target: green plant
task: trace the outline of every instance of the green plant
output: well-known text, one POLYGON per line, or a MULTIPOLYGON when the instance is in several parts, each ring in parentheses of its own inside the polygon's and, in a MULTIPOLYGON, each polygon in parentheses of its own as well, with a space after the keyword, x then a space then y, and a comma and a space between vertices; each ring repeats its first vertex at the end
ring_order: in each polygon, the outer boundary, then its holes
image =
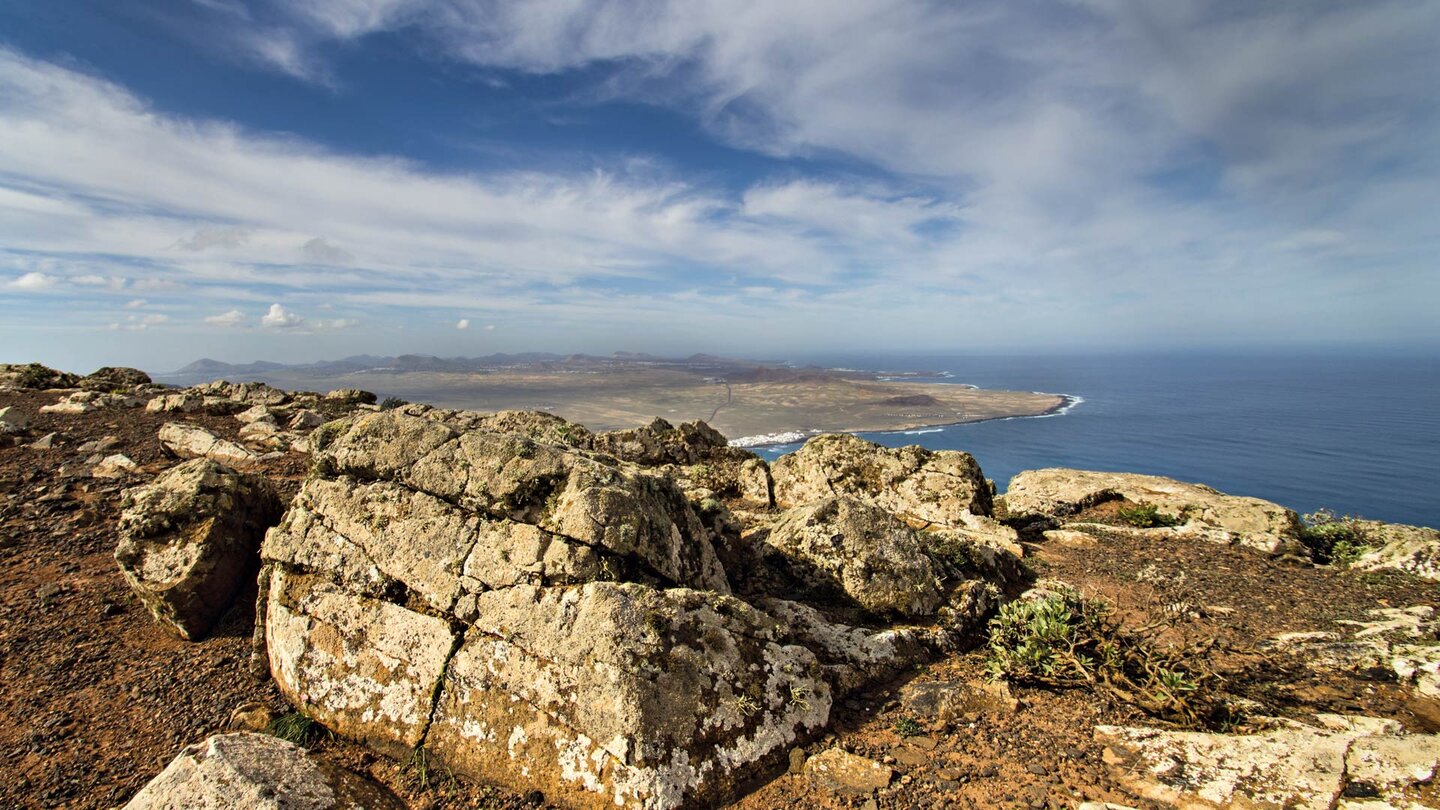
POLYGON ((323 736, 330 732, 306 715, 298 711, 293 711, 273 719, 266 728, 268 734, 298 745, 308 747, 323 736))
POLYGON ((418 791, 427 791, 442 784, 449 787, 458 785, 452 771, 442 765, 432 762, 428 750, 423 746, 416 746, 401 766, 401 776, 408 788, 418 791))
POLYGON ((410 404, 408 400, 392 396, 386 398, 380 402, 379 406, 381 410, 392 410, 410 404))
POLYGON ((1186 725, 1197 725, 1211 712, 1211 698, 1203 687, 1210 677, 1185 664, 1187 652, 1157 646, 1146 631, 1132 631, 1122 626, 1107 603, 1085 597, 1071 589, 1062 589, 1038 598, 1007 603, 989 625, 990 636, 986 667, 991 676, 1025 684, 1056 686, 1090 686, 1149 713, 1186 725))
POLYGON ((907 737, 916 736, 922 733, 923 729, 919 722, 915 718, 908 716, 898 718, 894 724, 894 729, 896 733, 902 737, 907 737))
POLYGON ((1117 512, 1118 517, 1124 522, 1131 526, 1139 528, 1172 527, 1179 525, 1184 521, 1179 517, 1160 512, 1157 506, 1148 502, 1141 502, 1132 506, 1120 508, 1117 512))
POLYGON ((1323 508, 1303 516, 1299 539, 1310 549, 1318 562, 1346 566, 1351 564, 1366 553, 1381 545, 1361 519, 1354 516, 1339 516, 1334 511, 1323 508))

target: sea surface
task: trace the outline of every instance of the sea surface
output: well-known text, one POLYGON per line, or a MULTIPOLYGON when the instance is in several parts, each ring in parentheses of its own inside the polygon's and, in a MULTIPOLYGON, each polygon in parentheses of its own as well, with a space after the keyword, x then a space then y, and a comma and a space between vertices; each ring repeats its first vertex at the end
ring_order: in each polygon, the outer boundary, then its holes
MULTIPOLYGON (((1307 514, 1322 507, 1379 520, 1440 527, 1440 357, 1360 356, 1184 356, 1055 357, 832 356, 805 359, 828 366, 884 371, 924 370, 947 373, 933 382, 1067 394, 1083 400, 1063 414, 958 425, 927 430, 859 435, 890 447, 917 443, 930 448, 968 450, 1003 491, 1015 473, 1046 466, 1156 474, 1207 484, 1227 493, 1263 497, 1307 514)), ((792 444, 752 449, 771 459, 800 446, 792 444)))

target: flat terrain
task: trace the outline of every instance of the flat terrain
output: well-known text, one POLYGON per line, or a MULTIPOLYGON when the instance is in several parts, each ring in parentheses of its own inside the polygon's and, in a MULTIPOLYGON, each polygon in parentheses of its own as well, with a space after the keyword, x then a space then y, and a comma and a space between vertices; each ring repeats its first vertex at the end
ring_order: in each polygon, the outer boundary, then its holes
POLYGON ((768 370, 760 380, 729 380, 680 368, 631 365, 603 367, 551 365, 466 373, 421 371, 315 376, 287 371, 264 374, 265 381, 289 390, 322 390, 352 387, 439 406, 486 411, 509 410, 544 410, 597 431, 638 427, 659 416, 673 422, 704 420, 731 439, 792 431, 846 432, 896 430, 951 423, 1043 414, 1063 406, 1067 400, 1057 395, 973 389, 963 385, 873 380, 831 373, 768 370))

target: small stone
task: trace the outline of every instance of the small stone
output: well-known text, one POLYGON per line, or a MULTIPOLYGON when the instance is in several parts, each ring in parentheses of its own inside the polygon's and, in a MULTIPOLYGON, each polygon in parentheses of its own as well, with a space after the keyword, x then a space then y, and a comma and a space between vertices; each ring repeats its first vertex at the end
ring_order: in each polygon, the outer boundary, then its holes
POLYGON ((29 445, 30 449, 48 450, 54 448, 58 440, 59 433, 52 432, 42 437, 29 445))
POLYGON ((1033 775, 1042 776, 1048 775, 1049 771, 1044 766, 1037 763, 1031 763, 1026 766, 1026 770, 1033 775))
POLYGON ((875 761, 848 753, 838 748, 831 748, 809 758, 805 764, 805 772, 823 787, 840 793, 864 794, 887 787, 894 776, 893 770, 875 761))
POLYGON ((268 707, 261 703, 255 702, 249 702, 236 707, 231 713, 228 725, 232 730, 244 730, 260 732, 266 730, 274 719, 273 714, 268 707))

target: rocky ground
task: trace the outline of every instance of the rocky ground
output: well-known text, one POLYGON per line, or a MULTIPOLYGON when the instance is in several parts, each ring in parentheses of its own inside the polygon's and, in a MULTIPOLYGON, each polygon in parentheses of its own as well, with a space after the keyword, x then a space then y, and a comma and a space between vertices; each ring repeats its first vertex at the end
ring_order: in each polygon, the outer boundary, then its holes
MULTIPOLYGON (((158 438, 166 424, 181 421, 232 442, 238 465, 268 478, 288 503, 311 471, 310 428, 292 430, 254 429, 240 419, 242 404, 166 412, 119 402, 47 413, 65 391, 0 390, 11 432, 0 438, 0 734, 0 805, 19 807, 115 807, 125 803, 185 748, 221 731, 257 727, 292 710, 275 681, 250 668, 257 593, 252 579, 201 641, 182 641, 155 620, 124 578, 115 558, 123 489, 149 481, 178 462, 158 438)), ((1307 732, 1330 715, 1390 720, 1384 728, 1344 737, 1335 792, 1314 806, 1440 806, 1432 771, 1391 785, 1348 759, 1362 750, 1403 750, 1421 770, 1440 730, 1440 699, 1425 651, 1440 643, 1440 586, 1409 571, 1314 565, 1295 543, 1291 518, 1194 493, 1160 490, 1065 500, 1041 478, 1031 479, 1045 519, 1003 503, 997 508, 956 469, 941 470, 927 460, 934 479, 964 489, 963 504, 897 487, 867 496, 914 527, 944 527, 1023 552, 1027 583, 1058 581, 1114 606, 1114 617, 1158 648, 1186 650, 1186 666, 1227 714, 1207 717, 1196 731, 1252 740, 1283 731, 1309 743, 1333 732, 1307 732), (1166 497, 1200 505, 1184 526, 1137 530, 1121 510, 1142 500, 1167 504, 1166 497), (992 513, 1022 529, 1018 536, 989 517, 992 513)), ((996 682, 986 675, 986 639, 978 632, 943 654, 930 654, 839 698, 827 726, 766 757, 732 796, 735 807, 1074 807, 1092 801, 1131 807, 1170 806, 1190 800, 1164 791, 1206 790, 1203 739, 1188 739, 1189 770, 1155 779, 1154 751, 1107 727, 1170 730, 1176 724, 1102 688, 996 682)), ((585 446, 669 468, 712 525, 723 501, 740 527, 775 526, 769 548, 813 555, 803 520, 838 520, 806 512, 775 520, 785 506, 813 503, 846 485, 804 469, 775 470, 773 506, 765 482, 754 492, 754 465, 722 453, 702 464, 642 438, 584 438, 585 446), (717 468, 733 461, 742 472, 726 483, 717 468)), ((319 729, 306 740, 318 762, 372 779, 412 807, 548 807, 544 793, 484 784, 415 755, 391 757, 319 729)), ((875 574, 846 587, 866 607, 929 615, 929 601, 956 598, 953 591, 895 597, 875 574)), ((316 399, 303 405, 325 419, 373 412, 356 399, 316 399)), ((740 529, 715 529, 734 586, 745 591, 731 557, 740 529)), ((855 480, 883 477, 872 460, 845 459, 855 480)), ((861 615, 821 601, 833 621, 861 615)), ((856 531, 887 518, 860 511, 856 531)), ((1406 553, 1429 540, 1412 533, 1406 553)), ((1263 789, 1241 778, 1251 800, 1263 789)), ((138 390, 141 403, 165 392, 138 390)), ((704 580, 703 570, 673 576, 704 580)))

